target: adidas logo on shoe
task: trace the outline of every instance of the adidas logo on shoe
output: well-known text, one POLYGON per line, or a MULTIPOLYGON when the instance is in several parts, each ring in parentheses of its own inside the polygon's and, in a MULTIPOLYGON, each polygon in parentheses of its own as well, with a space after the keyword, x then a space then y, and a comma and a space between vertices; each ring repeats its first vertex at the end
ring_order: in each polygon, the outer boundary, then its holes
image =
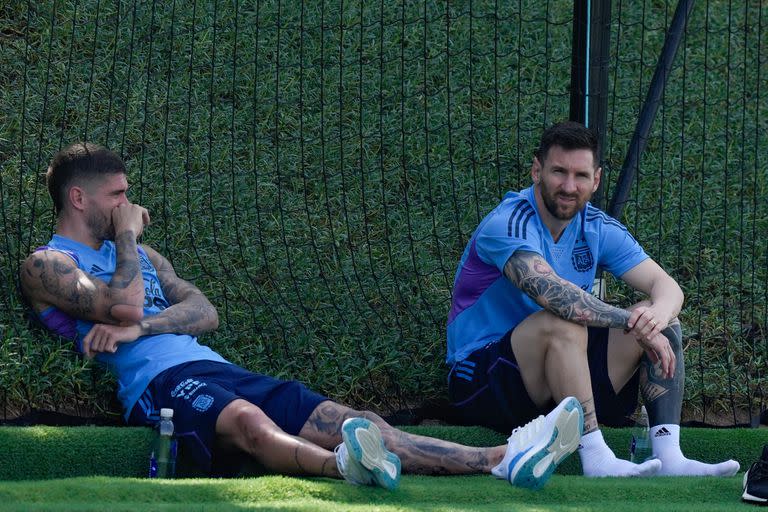
POLYGON ((657 438, 671 435, 670 431, 664 427, 663 427, 657 431, 654 436, 654 438, 657 438))

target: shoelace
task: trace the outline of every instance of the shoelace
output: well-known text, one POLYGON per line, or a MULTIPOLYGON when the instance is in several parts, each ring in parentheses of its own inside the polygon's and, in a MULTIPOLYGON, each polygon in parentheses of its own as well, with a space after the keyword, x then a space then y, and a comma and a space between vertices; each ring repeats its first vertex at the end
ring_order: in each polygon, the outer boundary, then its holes
POLYGON ((527 444, 540 432, 544 425, 545 418, 542 414, 521 427, 518 427, 514 429, 510 437, 518 439, 523 444, 527 444))

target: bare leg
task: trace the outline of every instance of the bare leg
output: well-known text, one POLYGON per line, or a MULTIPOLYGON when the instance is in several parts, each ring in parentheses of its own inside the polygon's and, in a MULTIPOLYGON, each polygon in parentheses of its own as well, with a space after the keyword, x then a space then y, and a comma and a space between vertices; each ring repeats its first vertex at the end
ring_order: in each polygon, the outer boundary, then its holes
POLYGON ((292 436, 283 431, 256 406, 244 400, 237 399, 226 406, 217 419, 216 430, 220 442, 225 446, 239 448, 254 457, 257 461, 270 470, 284 474, 323 476, 340 478, 334 454, 328 450, 299 437, 292 436))
MULTIPOLYGON (((585 476, 642 476, 655 473, 660 465, 658 461, 651 461, 638 465, 617 458, 606 444, 599 429, 593 396, 587 352, 588 334, 586 327, 562 319, 546 311, 541 311, 527 317, 513 332, 510 339, 528 395, 540 407, 545 407, 553 398, 556 403, 568 396, 574 396, 581 402, 584 412, 584 433, 579 451, 585 476)), ((635 367, 640 354, 635 357, 635 367)))
POLYGON ((510 340, 528 395, 537 406, 542 408, 552 401, 558 402, 568 396, 573 396, 581 402, 584 413, 584 434, 590 433, 598 429, 587 357, 587 331, 586 327, 567 321, 545 311, 540 311, 530 316, 520 323, 510 336, 510 340))
POLYGON ((375 413, 357 411, 331 401, 327 401, 320 404, 313 412, 301 430, 299 436, 329 450, 341 442, 340 428, 345 419, 352 417, 363 417, 377 424, 381 431, 386 447, 401 459, 403 470, 412 473, 437 475, 483 473, 489 473, 492 467, 500 462, 504 454, 506 447, 479 448, 466 446, 433 438, 406 433, 391 426, 375 413))

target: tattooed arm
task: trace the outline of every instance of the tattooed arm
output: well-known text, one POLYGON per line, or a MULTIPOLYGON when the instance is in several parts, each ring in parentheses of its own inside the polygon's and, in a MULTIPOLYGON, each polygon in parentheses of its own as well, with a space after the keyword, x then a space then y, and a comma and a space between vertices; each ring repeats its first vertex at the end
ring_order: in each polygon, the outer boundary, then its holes
POLYGON ((72 258, 64 253, 53 250, 46 250, 33 253, 22 263, 20 278, 23 293, 34 309, 39 312, 50 306, 54 306, 72 316, 84 320, 109 324, 140 321, 143 316, 144 290, 143 280, 138 261, 135 232, 131 230, 122 230, 115 236, 115 244, 117 252, 117 263, 116 270, 111 281, 107 283, 80 270, 72 258))
MULTIPOLYGON (((605 303, 571 283, 559 277, 548 263, 538 254, 527 251, 516 251, 505 264, 504 273, 513 283, 545 309, 561 318, 584 325, 618 328, 632 332, 653 363, 658 363, 665 379, 674 374, 675 357, 666 338, 644 326, 640 327, 637 321, 639 307, 632 312, 611 306, 605 303)), ((637 284, 641 278, 635 275, 628 280, 629 284, 637 284)))
POLYGON ((200 290, 190 283, 178 277, 170 263, 156 251, 147 246, 142 246, 155 267, 165 298, 171 305, 156 315, 148 316, 135 323, 126 323, 120 326, 96 323, 83 339, 83 352, 88 357, 92 357, 99 352, 115 352, 121 343, 130 343, 143 336, 165 333, 175 333, 197 335, 216 329, 218 325, 217 311, 200 290))
POLYGON ((559 277, 545 259, 538 254, 528 251, 516 251, 508 260, 504 268, 504 274, 520 289, 542 307, 561 318, 584 325, 620 328, 625 329, 630 316, 630 312, 607 304, 568 281, 559 277))
POLYGON ((179 278, 169 261, 153 249, 143 246, 155 268, 165 297, 171 306, 156 315, 144 318, 140 323, 141 335, 147 335, 163 333, 179 333, 196 335, 215 330, 218 326, 218 317, 216 309, 199 289, 189 282, 179 278))

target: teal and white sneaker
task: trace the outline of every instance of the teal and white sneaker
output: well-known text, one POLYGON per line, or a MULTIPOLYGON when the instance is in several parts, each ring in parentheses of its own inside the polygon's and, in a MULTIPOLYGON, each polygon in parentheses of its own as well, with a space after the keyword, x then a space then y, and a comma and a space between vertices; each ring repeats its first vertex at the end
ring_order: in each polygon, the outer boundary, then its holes
POLYGON ((390 490, 396 489, 398 485, 401 471, 401 463, 397 455, 389 451, 385 447, 379 427, 367 419, 359 418, 348 418, 342 425, 342 433, 343 443, 339 444, 335 450, 337 466, 343 477, 349 482, 356 485, 375 485, 390 490))
POLYGON ((513 485, 530 489, 539 489, 548 481, 558 464, 578 448, 583 429, 583 410, 578 400, 573 397, 567 397, 546 416, 539 416, 522 427, 515 428, 508 440, 507 450, 500 464, 492 469, 492 475, 505 479, 513 485))
POLYGON ((393 491, 400 482, 400 458, 385 448, 380 429, 376 424, 364 418, 348 418, 341 426, 341 436, 344 441, 334 451, 336 455, 336 465, 346 481, 355 485, 376 485, 393 491))

